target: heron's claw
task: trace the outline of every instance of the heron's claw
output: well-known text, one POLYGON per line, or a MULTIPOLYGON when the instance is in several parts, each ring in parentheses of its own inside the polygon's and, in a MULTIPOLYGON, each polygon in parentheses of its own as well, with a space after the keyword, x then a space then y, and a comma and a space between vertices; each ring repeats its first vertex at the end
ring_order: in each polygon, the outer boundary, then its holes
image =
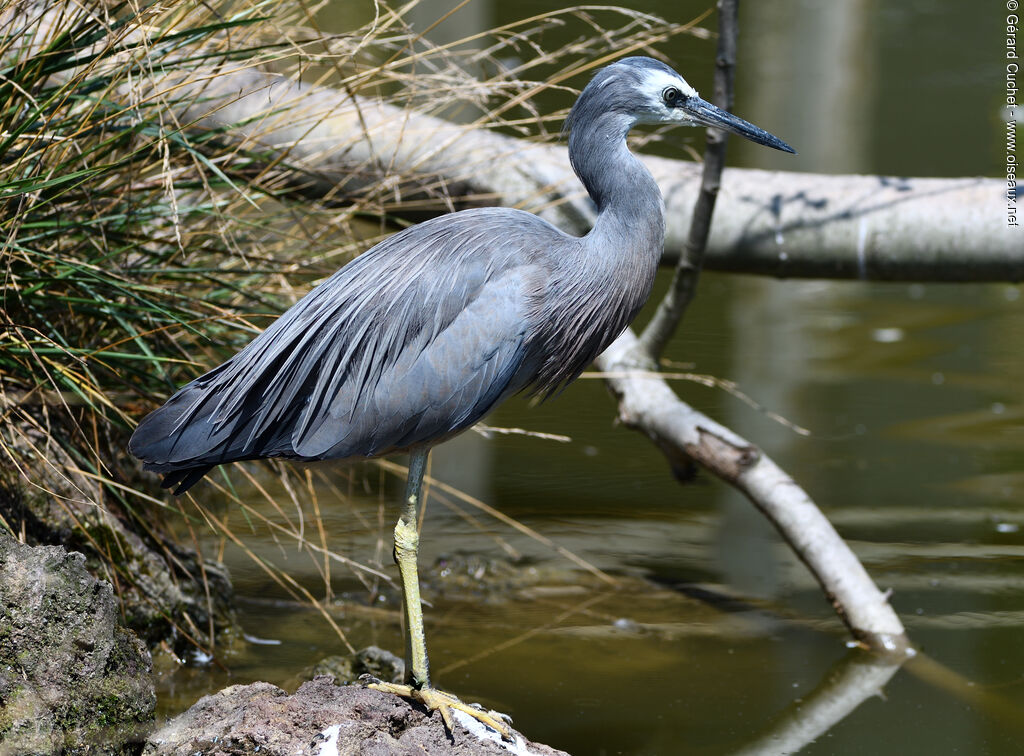
POLYGON ((369 675, 361 675, 360 680, 365 686, 382 692, 389 693, 420 703, 430 711, 439 711, 448 733, 454 735, 454 722, 451 711, 459 711, 475 719, 496 732, 506 741, 513 741, 512 731, 509 726, 513 720, 507 714, 487 709, 477 704, 466 704, 452 694, 434 688, 426 687, 418 689, 410 685, 384 682, 369 675))

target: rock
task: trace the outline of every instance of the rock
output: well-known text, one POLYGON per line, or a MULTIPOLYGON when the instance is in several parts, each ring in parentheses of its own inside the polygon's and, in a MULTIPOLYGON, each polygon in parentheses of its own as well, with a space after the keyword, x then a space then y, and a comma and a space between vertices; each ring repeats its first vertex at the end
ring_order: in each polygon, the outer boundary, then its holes
MULTIPOLYGON (((405 672, 405 662, 393 653, 375 646, 370 646, 360 650, 353 655, 335 655, 326 657, 299 673, 297 681, 308 681, 321 676, 333 677, 337 684, 351 684, 357 682, 362 675, 368 674, 382 681, 398 683, 402 682, 405 672)), ((299 682, 293 682, 289 688, 298 687, 299 682)))
POLYGON ((118 605, 110 584, 92 577, 84 568, 84 557, 57 546, 28 547, 0 531, 0 753, 38 753, 83 752, 109 754, 128 752, 143 738, 138 731, 152 719, 155 703, 150 654, 138 638, 119 624, 118 605))
POLYGON ((389 651, 380 648, 376 646, 369 646, 357 652, 355 656, 356 661, 353 671, 357 681, 363 674, 369 674, 379 680, 398 683, 402 682, 405 675, 405 661, 389 651))
POLYGON ((483 739, 458 725, 453 742, 446 733, 439 713, 428 716, 422 708, 398 697, 358 686, 336 686, 331 677, 320 677, 304 684, 292 695, 268 683, 229 687, 214 695, 207 696, 151 736, 146 745, 143 756, 238 756, 256 753, 268 756, 304 754, 311 756, 466 756, 472 755, 568 756, 562 752, 521 739, 515 744, 502 744, 494 732, 493 740, 483 739))

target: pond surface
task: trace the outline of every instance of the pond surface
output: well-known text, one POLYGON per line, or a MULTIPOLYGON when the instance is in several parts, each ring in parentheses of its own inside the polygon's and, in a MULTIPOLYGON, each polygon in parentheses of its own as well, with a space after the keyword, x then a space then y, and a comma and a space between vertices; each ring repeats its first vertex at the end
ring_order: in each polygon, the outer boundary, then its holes
MULTIPOLYGON (((1024 294, 1019 286, 796 282, 707 274, 669 355, 681 370, 734 381, 763 411, 722 390, 680 380, 673 384, 684 399, 758 444, 816 499, 893 602, 921 655, 898 671, 865 668, 810 575, 747 501, 707 474, 680 485, 649 441, 614 424, 614 406, 600 380, 581 379, 556 399, 535 407, 514 399, 489 419, 488 425, 565 435, 568 442, 521 435, 467 433, 432 454, 432 477, 494 507, 617 579, 613 589, 559 553, 433 485, 421 541, 428 640, 436 682, 464 697, 508 713, 528 736, 576 754, 775 753, 838 680, 863 675, 885 687, 824 728, 802 754, 1017 754, 1024 751, 1024 294), (806 437, 767 413, 811 431, 806 437)), ((909 4, 844 3, 841 10, 788 2, 744 6, 736 112, 795 144, 802 154, 791 160, 736 143, 730 164, 808 171, 948 176, 998 173, 1001 11, 909 4)), ((161 677, 161 712, 168 716, 226 684, 265 680, 293 689, 300 669, 346 648, 317 610, 292 598, 240 549, 211 534, 203 547, 230 566, 248 639, 222 656, 230 677, 215 665, 190 665, 161 677)), ((331 561, 329 595, 322 560, 299 552, 294 542, 215 500, 212 486, 194 489, 258 556, 285 570, 325 604, 354 647, 376 644, 400 653, 397 593, 388 583, 331 561)), ((334 552, 394 575, 389 544, 402 480, 392 469, 368 465, 321 467, 315 500, 298 492, 305 538, 334 552)), ((705 91, 713 43, 678 38, 664 50, 705 91)), ((299 527, 299 512, 284 491, 269 490, 282 508, 260 507, 267 518, 299 527)), ((686 20, 703 7, 686 3, 645 9, 686 20)), ((511 11, 486 7, 494 24, 511 11)), ((515 3, 517 16, 532 13, 531 3, 515 3)), ((253 472, 266 487, 275 480, 256 467, 253 472)))

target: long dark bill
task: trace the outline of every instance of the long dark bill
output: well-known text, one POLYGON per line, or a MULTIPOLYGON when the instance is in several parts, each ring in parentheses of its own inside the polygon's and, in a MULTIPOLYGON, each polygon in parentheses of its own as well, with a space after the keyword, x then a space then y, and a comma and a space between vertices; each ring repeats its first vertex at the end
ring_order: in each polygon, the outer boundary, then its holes
POLYGON ((785 152, 796 154, 795 150, 780 139, 758 127, 702 99, 695 97, 691 97, 686 100, 684 107, 693 117, 704 125, 725 130, 734 133, 752 141, 785 152))

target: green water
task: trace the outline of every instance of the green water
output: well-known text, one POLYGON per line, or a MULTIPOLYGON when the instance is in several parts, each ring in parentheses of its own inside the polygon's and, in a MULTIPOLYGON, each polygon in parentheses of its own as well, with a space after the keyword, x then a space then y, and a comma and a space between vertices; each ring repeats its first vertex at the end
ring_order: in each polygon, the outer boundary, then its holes
MULTIPOLYGON (((443 687, 508 713, 527 736, 577 754, 728 754, 773 737, 851 654, 840 626, 809 575, 744 499, 706 475, 680 486, 649 440, 615 425, 613 403, 599 380, 580 380, 558 398, 535 408, 513 399, 488 424, 568 435, 568 443, 518 436, 467 434, 434 452, 431 472, 621 579, 612 590, 545 546, 479 513, 482 532, 432 497, 424 525, 421 560, 427 566, 447 557, 448 576, 430 568, 426 581, 428 639, 435 676, 443 687)), ((756 442, 807 489, 854 548, 879 586, 894 590, 892 601, 923 655, 801 751, 808 754, 1016 754, 1024 751, 1024 368, 1024 291, 1014 285, 899 285, 778 281, 708 274, 669 355, 691 371, 727 379, 769 410, 812 432, 804 437, 723 391, 685 382, 674 384, 686 400, 756 442)), ((744 5, 736 112, 778 134, 801 150, 795 159, 733 142, 730 164, 812 171, 944 176, 997 174, 1002 130, 999 121, 1001 11, 945 5, 858 3, 822 8, 790 2, 744 5)), ((227 684, 260 679, 292 687, 298 670, 344 647, 318 612, 293 600, 240 550, 210 535, 204 548, 229 564, 240 599, 241 622, 252 639, 224 656, 230 677, 214 665, 192 665, 162 676, 161 705, 166 715, 227 684)), ((401 481, 371 465, 321 468, 344 498, 321 483, 316 498, 330 549, 393 574, 389 541, 401 481)), ((401 651, 395 590, 372 580, 370 590, 343 564, 331 564, 334 617, 356 648, 372 643, 401 651)), ((210 499, 251 548, 324 599, 323 563, 210 499)), ((713 43, 681 38, 662 48, 698 87, 708 92, 713 43)), ((540 3, 480 8, 487 25, 538 11, 540 3)), ((300 496, 306 537, 319 544, 314 502, 300 496)), ((646 5, 643 9, 687 20, 700 5, 646 5)), ((267 517, 298 522, 298 513, 281 491, 282 515, 264 506, 267 517)))

